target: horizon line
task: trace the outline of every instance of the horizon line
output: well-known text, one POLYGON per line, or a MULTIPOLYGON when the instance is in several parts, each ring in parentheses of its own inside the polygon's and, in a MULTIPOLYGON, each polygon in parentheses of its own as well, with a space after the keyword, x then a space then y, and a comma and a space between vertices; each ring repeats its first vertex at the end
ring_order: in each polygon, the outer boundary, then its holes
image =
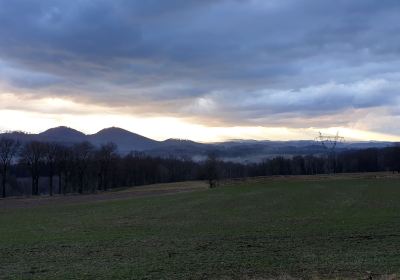
MULTIPOLYGON (((163 140, 157 140, 143 135, 127 129, 116 126, 105 127, 101 129, 94 133, 86 133, 78 129, 65 125, 61 125, 59 126, 51 127, 44 130, 36 133, 34 132, 30 132, 22 130, 0 130, 0 135, 6 134, 17 133, 21 133, 27 135, 38 135, 46 132, 52 129, 63 128, 75 131, 81 133, 86 136, 90 136, 95 135, 100 132, 104 130, 111 129, 117 129, 125 131, 154 141, 161 142, 171 140, 190 141, 198 143, 210 144, 217 143, 238 142, 243 141, 264 142, 268 141, 269 142, 285 142, 302 141, 317 142, 313 139, 302 139, 280 140, 261 139, 243 138, 235 138, 218 141, 200 141, 192 140, 188 138, 175 138, 171 137, 163 140)), ((398 141, 368 140, 349 140, 345 142, 352 143, 366 143, 370 142, 385 143, 398 143, 398 141)))

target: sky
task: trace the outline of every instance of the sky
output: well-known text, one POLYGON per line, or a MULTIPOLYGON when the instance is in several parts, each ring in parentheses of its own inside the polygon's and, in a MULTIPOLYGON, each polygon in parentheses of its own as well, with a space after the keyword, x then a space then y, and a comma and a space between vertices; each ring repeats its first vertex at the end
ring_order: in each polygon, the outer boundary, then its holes
POLYGON ((19 130, 36 133, 62 124, 91 134, 105 127, 116 126, 159 140, 170 138, 180 138, 206 142, 233 139, 279 140, 312 139, 321 131, 327 134, 339 133, 347 139, 400 141, 400 0, 338 0, 332 1, 310 0, 115 0, 11 0, 0 0, 0 131, 19 130))

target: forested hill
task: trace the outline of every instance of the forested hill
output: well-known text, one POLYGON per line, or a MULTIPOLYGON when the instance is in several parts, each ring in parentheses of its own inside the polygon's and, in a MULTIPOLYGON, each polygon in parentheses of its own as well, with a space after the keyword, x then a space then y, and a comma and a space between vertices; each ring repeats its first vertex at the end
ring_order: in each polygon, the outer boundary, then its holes
MULTIPOLYGON (((117 145, 121 154, 125 154, 134 151, 140 151, 152 156, 170 156, 187 157, 197 160, 202 160, 211 152, 216 153, 220 158, 232 161, 241 162, 258 162, 266 158, 272 158, 276 156, 311 155, 321 154, 325 152, 324 148, 317 142, 307 140, 293 141, 268 141, 238 140, 216 143, 198 143, 193 141, 176 139, 170 139, 163 141, 157 141, 123 129, 114 127, 104 129, 94 134, 88 135, 68 127, 55 127, 38 134, 30 134, 19 132, 9 132, 0 134, 0 137, 12 138, 21 142, 25 143, 33 140, 47 142, 57 142, 67 145, 87 141, 97 146, 105 143, 112 142, 117 145)), ((390 142, 348 142, 339 144, 337 148, 338 151, 369 148, 382 148, 395 145, 390 142)))

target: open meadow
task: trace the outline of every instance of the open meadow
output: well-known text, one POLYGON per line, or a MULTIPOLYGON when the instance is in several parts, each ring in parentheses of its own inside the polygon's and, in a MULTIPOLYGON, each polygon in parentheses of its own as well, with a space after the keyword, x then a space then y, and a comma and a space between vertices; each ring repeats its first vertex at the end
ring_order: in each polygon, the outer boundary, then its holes
POLYGON ((73 196, 49 198, 12 198, 0 201, 0 279, 229 279, 314 278, 318 279, 353 278, 371 278, 397 279, 400 275, 400 176, 381 174, 328 176, 276 177, 226 182, 216 189, 210 189, 202 182, 170 184, 127 189, 95 195, 73 196))

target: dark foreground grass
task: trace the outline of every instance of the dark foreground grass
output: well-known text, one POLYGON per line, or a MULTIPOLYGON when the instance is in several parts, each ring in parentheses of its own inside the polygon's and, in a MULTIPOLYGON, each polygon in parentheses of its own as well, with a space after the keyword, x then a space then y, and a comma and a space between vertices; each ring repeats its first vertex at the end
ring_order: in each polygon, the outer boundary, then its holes
POLYGON ((392 275, 400 272, 400 185, 398 179, 352 179, 308 181, 290 179, 270 182, 245 183, 204 191, 155 197, 144 197, 125 200, 72 205, 42 206, 33 208, 0 210, 0 278, 5 279, 260 279, 290 276, 298 278, 360 278, 370 276, 392 275))

